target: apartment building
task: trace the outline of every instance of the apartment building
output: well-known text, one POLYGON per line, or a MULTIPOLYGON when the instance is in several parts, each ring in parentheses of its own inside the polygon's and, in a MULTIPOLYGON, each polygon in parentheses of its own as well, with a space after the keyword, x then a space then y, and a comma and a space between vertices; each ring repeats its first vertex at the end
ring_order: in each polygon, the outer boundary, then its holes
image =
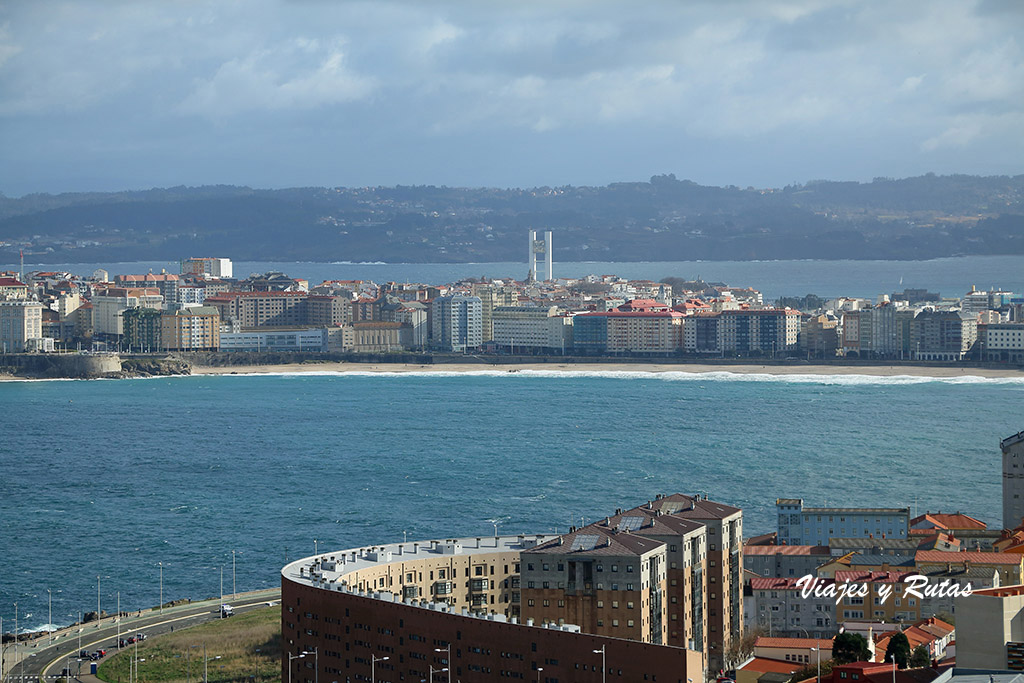
POLYGON ((195 276, 199 278, 212 279, 229 279, 233 277, 233 268, 231 260, 226 258, 190 258, 182 261, 181 266, 181 273, 195 276))
POLYGON ((597 311, 576 315, 573 319, 573 339, 576 350, 585 353, 632 353, 665 355, 677 352, 683 344, 682 314, 654 300, 634 300, 608 311, 597 311))
POLYGON ((782 578, 797 578, 809 574, 814 575, 819 566, 829 561, 831 554, 829 546, 791 545, 753 545, 745 544, 743 550, 743 565, 745 570, 759 577, 782 578))
POLYGON ((238 327, 247 328, 293 326, 308 325, 307 293, 303 292, 271 291, 245 292, 231 291, 205 297, 204 305, 217 308, 222 321, 233 321, 238 327))
POLYGON ((156 288, 126 288, 110 287, 96 293, 92 298, 92 326, 95 334, 100 335, 120 336, 124 334, 124 328, 122 314, 130 308, 140 308, 163 309, 163 297, 156 288))
POLYGON ((432 303, 431 317, 432 331, 432 344, 439 350, 458 353, 477 348, 483 343, 482 304, 479 297, 460 295, 437 297, 432 303))
POLYGON ((43 305, 39 302, 22 299, 11 299, 0 302, 0 348, 5 353, 21 353, 33 348, 33 340, 43 339, 42 325, 43 305))
POLYGON ((1003 528, 1008 529, 1016 529, 1024 520, 1024 430, 1000 441, 1002 456, 1002 484, 1003 528))
POLYGON ((828 545, 832 537, 850 538, 881 538, 884 534, 886 538, 908 538, 910 508, 804 508, 802 499, 777 499, 778 543, 789 545, 828 545))
POLYGON ((958 361, 963 359, 973 346, 977 338, 977 319, 959 311, 944 311, 926 310, 919 313, 910 323, 910 349, 915 359, 938 361, 958 361))
MULTIPOLYGON (((803 598, 801 587, 797 585, 798 578, 788 577, 752 577, 744 588, 744 617, 747 629, 760 628, 771 637, 796 637, 831 638, 836 632, 836 607, 834 599, 826 597, 803 598)), ((820 579, 820 585, 824 588, 834 584, 834 579, 820 579)))
POLYGON ((220 318, 218 309, 211 306, 197 306, 173 311, 164 312, 160 319, 160 329, 161 345, 164 350, 175 351, 215 351, 220 349, 220 318))
POLYGON ((128 351, 154 352, 162 349, 161 336, 161 311, 153 308, 136 307, 127 309, 122 313, 123 329, 122 343, 128 351))
POLYGON ((493 341, 498 348, 528 353, 535 352, 560 352, 573 347, 572 324, 573 320, 571 316, 561 315, 558 307, 510 306, 499 306, 493 309, 493 341))
POLYGON ((588 633, 573 625, 540 625, 532 619, 517 617, 524 553, 552 539, 550 535, 518 535, 407 542, 322 553, 283 567, 281 608, 283 645, 282 676, 296 683, 314 683, 318 680, 423 680, 444 672, 456 680, 483 682, 513 680, 590 683, 608 680, 678 683, 703 680, 706 668, 700 651, 588 633), (298 658, 301 652, 317 652, 316 658, 298 658))
POLYGON ((978 342, 982 360, 1012 363, 1024 363, 1024 323, 1016 322, 1012 323, 994 323, 978 325, 978 342))
POLYGON ((722 668, 724 648, 741 633, 743 621, 742 588, 742 510, 698 496, 674 495, 657 497, 644 505, 605 518, 524 554, 523 616, 553 622, 579 623, 583 630, 704 651, 711 667, 722 668), (536 563, 526 558, 536 554, 536 563))

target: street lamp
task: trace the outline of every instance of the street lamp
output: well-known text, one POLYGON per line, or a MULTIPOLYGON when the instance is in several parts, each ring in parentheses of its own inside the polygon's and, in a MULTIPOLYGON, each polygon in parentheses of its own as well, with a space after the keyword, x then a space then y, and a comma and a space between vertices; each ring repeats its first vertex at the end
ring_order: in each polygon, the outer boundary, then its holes
POLYGON ((820 661, 821 652, 820 647, 812 647, 811 650, 817 652, 817 681, 820 683, 821 676, 820 675, 820 671, 821 659, 820 661))
POLYGON ((236 564, 235 559, 236 551, 232 550, 232 598, 234 601, 236 594, 236 584, 235 580, 236 574, 235 570, 236 568, 236 564))
MULTIPOLYGON (((203 647, 204 669, 204 678, 203 683, 208 683, 208 662, 210 659, 206 653, 206 644, 204 641, 203 647)), ((216 660, 221 659, 220 655, 211 658, 216 660)))
POLYGON ((162 561, 158 563, 159 567, 160 583, 160 612, 162 615, 164 606, 163 595, 163 565, 162 561))
POLYGON ((101 578, 98 574, 97 579, 97 629, 101 628, 101 613, 100 594, 101 578))
POLYGON ((316 555, 318 555, 318 539, 312 539, 314 540, 315 554, 316 555))
POLYGON ((52 596, 51 589, 47 588, 48 598, 48 622, 47 626, 48 634, 48 643, 52 644, 52 635, 53 631, 52 626, 52 596))
POLYGON ((257 653, 255 658, 256 671, 256 675, 254 679, 254 683, 258 683, 259 679, 259 653, 261 653, 261 648, 255 648, 253 652, 257 653))
POLYGON ((288 683, 291 683, 292 679, 292 668, 291 664, 294 659, 304 658, 305 654, 292 655, 291 653, 288 653, 289 660, 288 683))
POLYGON ((451 673, 450 669, 451 665, 450 658, 451 657, 450 652, 451 644, 450 642, 443 648, 434 648, 435 652, 446 652, 446 657, 444 662, 447 666, 446 670, 448 674, 447 678, 449 683, 451 683, 451 673))
POLYGON ((314 683, 318 683, 318 675, 319 671, 318 662, 318 647, 314 648, 312 652, 306 651, 301 652, 304 655, 313 654, 315 659, 315 679, 314 683))
POLYGON ((537 670, 537 683, 540 683, 541 673, 544 670, 543 667, 538 667, 537 670))
POLYGON ((436 669, 433 668, 432 665, 428 665, 429 671, 429 683, 432 683, 433 679, 433 673, 436 672, 440 673, 441 672, 447 672, 449 671, 447 667, 436 669))
POLYGON ((594 653, 600 653, 602 656, 602 683, 606 683, 606 675, 607 671, 606 664, 606 645, 602 645, 601 649, 597 650, 593 650, 594 653))
POLYGON ((377 658, 371 654, 371 683, 375 683, 375 665, 376 661, 386 661, 390 658, 387 656, 381 658, 377 658))

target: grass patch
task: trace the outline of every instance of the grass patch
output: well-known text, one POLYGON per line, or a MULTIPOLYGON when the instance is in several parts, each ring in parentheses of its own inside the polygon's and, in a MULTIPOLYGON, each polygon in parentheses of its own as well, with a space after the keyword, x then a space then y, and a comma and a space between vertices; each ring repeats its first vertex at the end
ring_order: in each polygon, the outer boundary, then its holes
MULTIPOLYGON (((256 683, 275 683, 280 681, 281 639, 280 626, 281 612, 279 606, 260 609, 148 639, 138 645, 138 658, 146 660, 138 664, 138 683, 200 683, 203 677, 203 646, 205 642, 208 660, 208 675, 210 683, 223 683, 252 681, 256 683)), ((128 683, 131 658, 135 656, 135 644, 109 657, 98 668, 98 677, 109 683, 128 683)))

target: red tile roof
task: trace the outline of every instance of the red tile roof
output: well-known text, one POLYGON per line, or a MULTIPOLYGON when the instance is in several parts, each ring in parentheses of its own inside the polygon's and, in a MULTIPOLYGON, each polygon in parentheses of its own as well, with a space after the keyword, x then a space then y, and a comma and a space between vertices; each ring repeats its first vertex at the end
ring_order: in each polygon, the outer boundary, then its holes
POLYGON ((794 545, 782 545, 778 546, 766 545, 745 545, 743 551, 743 555, 759 556, 782 555, 795 556, 830 555, 830 548, 826 546, 794 545))
POLYGON ((983 522, 977 519, 962 513, 927 513, 911 520, 912 527, 922 522, 927 522, 940 529, 953 530, 963 530, 970 529, 982 530, 987 529, 987 525, 983 522))
POLYGON ((1000 565, 1020 565, 1024 556, 1017 554, 996 553, 975 551, 959 552, 949 552, 938 550, 917 551, 915 558, 918 563, 958 563, 969 562, 981 565, 995 564, 1000 565))
POLYGON ((804 638, 772 637, 761 636, 756 639, 754 647, 800 648, 818 648, 824 650, 832 650, 833 639, 804 638))
POLYGON ((789 662, 761 657, 755 657, 738 670, 747 670, 765 673, 770 672, 791 674, 804 667, 803 663, 789 662))

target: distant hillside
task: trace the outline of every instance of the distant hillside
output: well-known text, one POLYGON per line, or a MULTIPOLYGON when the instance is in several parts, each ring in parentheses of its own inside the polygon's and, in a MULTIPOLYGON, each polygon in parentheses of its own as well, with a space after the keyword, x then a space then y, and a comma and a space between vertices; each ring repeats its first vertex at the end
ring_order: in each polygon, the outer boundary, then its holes
POLYGON ((226 255, 238 260, 437 262, 517 261, 523 258, 526 229, 554 230, 556 261, 731 260, 774 259, 921 259, 970 254, 1024 254, 1024 177, 927 176, 899 180, 876 178, 872 183, 816 181, 774 190, 704 186, 669 175, 653 177, 649 182, 617 183, 602 187, 545 187, 529 189, 476 189, 440 187, 314 188, 263 190, 231 186, 185 187, 114 193, 35 194, 19 198, 0 197, 0 261, 14 261, 20 248, 34 262, 172 260, 191 255, 226 255))

